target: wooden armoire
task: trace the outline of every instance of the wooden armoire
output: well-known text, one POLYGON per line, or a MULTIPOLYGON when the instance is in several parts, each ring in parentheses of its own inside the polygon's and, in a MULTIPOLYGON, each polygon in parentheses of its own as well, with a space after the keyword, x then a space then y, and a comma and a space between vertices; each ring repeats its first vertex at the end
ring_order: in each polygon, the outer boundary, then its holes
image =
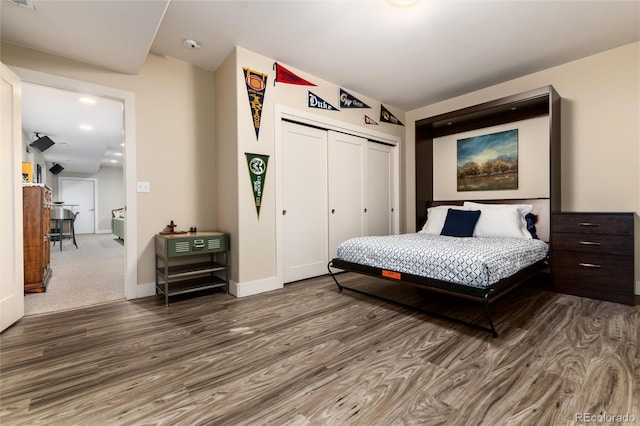
POLYGON ((42 184, 28 184, 23 187, 23 207, 24 287, 24 292, 44 292, 52 273, 50 266, 50 217, 52 194, 50 189, 42 184))

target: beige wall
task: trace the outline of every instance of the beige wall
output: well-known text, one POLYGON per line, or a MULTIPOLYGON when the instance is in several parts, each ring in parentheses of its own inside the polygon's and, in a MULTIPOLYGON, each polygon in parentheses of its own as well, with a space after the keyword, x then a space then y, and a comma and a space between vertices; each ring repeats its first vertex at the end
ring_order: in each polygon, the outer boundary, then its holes
MULTIPOLYGON (((2 42, 1 51, 1 61, 6 64, 131 92, 135 94, 136 116, 137 180, 151 182, 151 193, 137 193, 138 251, 138 284, 154 283, 154 253, 152 241, 155 234, 162 230, 170 220, 174 220, 180 230, 195 226, 202 230, 216 228, 214 154, 215 133, 214 118, 214 74, 181 61, 149 54, 139 75, 127 75, 2 42)), ((126 189, 135 192, 135 187, 126 189)))
POLYGON ((233 52, 216 71, 215 76, 216 91, 215 96, 216 111, 215 122, 220 124, 216 126, 216 161, 215 166, 217 187, 216 212, 218 229, 229 234, 230 242, 230 267, 229 272, 231 281, 238 282, 239 266, 239 258, 237 254, 239 229, 238 214, 238 158, 237 107, 236 68, 236 56, 233 52))
MULTIPOLYGON (((407 165, 411 166, 415 160, 415 121, 424 118, 551 84, 562 98, 562 208, 566 211, 626 211, 640 213, 640 42, 621 47, 438 103, 411 111, 406 114, 407 165)), ((407 224, 415 224, 415 176, 413 167, 406 167, 406 174, 407 224)), ((640 276, 640 227, 636 227, 636 277, 640 276)))
MULTIPOLYGON (((373 129, 364 125, 363 115, 366 114, 378 121, 380 110, 380 103, 347 88, 343 88, 373 108, 369 109, 344 109, 340 111, 329 111, 317 109, 307 109, 307 94, 308 89, 339 109, 339 86, 296 69, 286 64, 281 64, 301 77, 316 84, 314 87, 293 85, 278 83, 274 86, 275 72, 273 68, 275 60, 238 47, 234 53, 236 58, 235 80, 229 84, 235 84, 237 92, 237 148, 238 242, 234 247, 235 253, 231 254, 239 257, 238 271, 232 273, 240 285, 247 283, 255 284, 268 280, 273 280, 276 275, 275 177, 274 168, 278 159, 274 158, 275 138, 275 105, 281 105, 329 119, 402 138, 405 131, 403 126, 381 123, 373 129), (244 78, 243 66, 268 75, 259 135, 259 140, 256 139, 244 78), (259 219, 256 213, 245 156, 245 152, 270 155, 264 190, 262 204, 259 219)), ((384 105, 404 123, 404 114, 391 106, 384 105)))

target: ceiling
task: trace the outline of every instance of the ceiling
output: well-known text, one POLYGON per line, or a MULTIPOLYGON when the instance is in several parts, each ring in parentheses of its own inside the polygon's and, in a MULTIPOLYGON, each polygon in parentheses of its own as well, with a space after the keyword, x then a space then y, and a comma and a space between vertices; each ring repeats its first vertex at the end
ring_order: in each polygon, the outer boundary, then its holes
POLYGON ((37 140, 38 134, 47 136, 56 143, 42 153, 47 162, 61 164, 67 172, 94 174, 102 167, 123 167, 124 142, 123 101, 92 95, 88 95, 26 82, 22 86, 22 101, 23 107, 22 128, 31 140, 37 140))
POLYGON ((22 3, 32 3, 33 9, 2 0, 0 30, 2 40, 121 72, 135 74, 139 72, 149 52, 176 58, 209 70, 215 70, 237 45, 275 60, 296 71, 307 73, 403 111, 410 110, 640 40, 640 0, 587 0, 546 1, 506 0, 419 0, 410 6, 393 6, 391 0, 209 1, 168 0, 114 1, 16 0, 22 3), (200 49, 184 47, 184 39, 197 40, 200 49))

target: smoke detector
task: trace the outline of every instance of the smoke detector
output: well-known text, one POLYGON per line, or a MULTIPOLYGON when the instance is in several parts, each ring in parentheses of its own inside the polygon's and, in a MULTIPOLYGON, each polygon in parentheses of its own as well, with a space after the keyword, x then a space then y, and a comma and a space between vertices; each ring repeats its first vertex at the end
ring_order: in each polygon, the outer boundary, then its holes
POLYGON ((200 46, 197 41, 196 41, 192 39, 185 39, 183 43, 185 47, 193 49, 199 49, 200 47, 200 46))

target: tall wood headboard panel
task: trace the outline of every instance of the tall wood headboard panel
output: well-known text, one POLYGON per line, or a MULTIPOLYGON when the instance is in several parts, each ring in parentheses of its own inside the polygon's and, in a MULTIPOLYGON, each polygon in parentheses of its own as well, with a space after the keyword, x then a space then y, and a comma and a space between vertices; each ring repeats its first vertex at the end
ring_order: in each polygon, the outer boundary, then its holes
MULTIPOLYGON (((541 88, 423 119, 416 122, 415 160, 416 192, 416 229, 420 230, 426 219, 426 209, 437 201, 442 203, 447 200, 434 200, 433 193, 433 140, 436 138, 482 128, 543 116, 549 116, 549 139, 540 143, 549 143, 549 165, 540 165, 549 169, 549 197, 545 202, 535 201, 540 228, 546 227, 550 234, 550 212, 561 212, 561 159, 560 144, 561 98, 552 86, 546 86, 541 88)), ((497 200, 482 200, 479 202, 519 202, 523 200, 497 200)))

